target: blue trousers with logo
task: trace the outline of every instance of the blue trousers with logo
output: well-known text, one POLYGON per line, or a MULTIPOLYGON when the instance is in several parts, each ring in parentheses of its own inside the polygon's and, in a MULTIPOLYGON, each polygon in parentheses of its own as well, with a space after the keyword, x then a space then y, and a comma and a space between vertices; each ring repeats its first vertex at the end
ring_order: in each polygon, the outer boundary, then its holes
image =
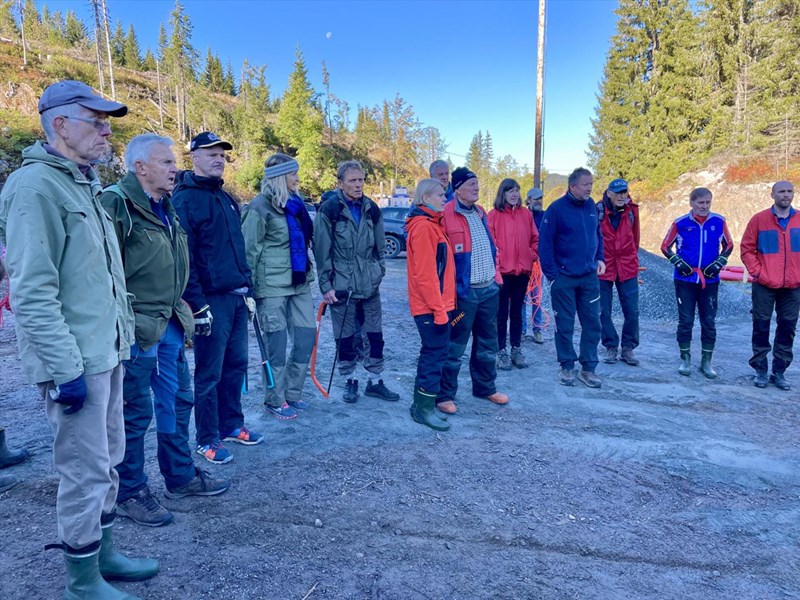
POLYGON ((558 276, 551 285, 551 300, 556 326, 555 343, 558 360, 563 370, 572 370, 577 360, 585 371, 594 372, 598 363, 598 355, 597 351, 601 336, 600 311, 600 289, 598 276, 595 272, 579 277, 569 277, 563 274, 558 276), (576 313, 581 324, 580 355, 576 355, 573 342, 576 313))
POLYGON ((133 496, 147 485, 148 480, 144 470, 144 439, 155 412, 157 431, 157 452, 159 467, 168 489, 175 489, 184 485, 195 477, 195 468, 189 444, 189 424, 193 403, 190 374, 184 351, 184 332, 179 324, 171 319, 160 340, 145 352, 136 344, 132 347, 130 360, 124 361, 125 371, 123 382, 123 411, 125 423, 126 448, 123 461, 116 467, 120 480, 117 502, 123 502, 133 496))

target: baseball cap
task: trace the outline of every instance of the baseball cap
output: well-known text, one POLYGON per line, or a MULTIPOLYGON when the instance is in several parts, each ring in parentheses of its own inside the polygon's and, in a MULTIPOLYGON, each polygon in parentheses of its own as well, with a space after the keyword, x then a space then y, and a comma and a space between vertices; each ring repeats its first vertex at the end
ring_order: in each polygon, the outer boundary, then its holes
POLYGON ((200 133, 191 140, 190 147, 190 152, 200 148, 209 148, 215 146, 221 146, 226 150, 232 150, 233 146, 228 142, 220 139, 218 136, 211 132, 205 132, 200 133))
POLYGON ((73 80, 64 80, 49 85, 44 91, 38 102, 38 110, 40 114, 49 109, 76 103, 90 110, 105 113, 113 117, 124 117, 128 111, 127 105, 105 99, 94 91, 90 86, 82 82, 73 80))
POLYGON ((537 199, 543 198, 543 193, 541 189, 537 187, 535 187, 530 189, 527 193, 526 197, 528 198, 537 199))
POLYGON ((628 183, 623 179, 619 178, 615 179, 609 183, 608 190, 612 192, 617 193, 623 192, 628 190, 628 183))

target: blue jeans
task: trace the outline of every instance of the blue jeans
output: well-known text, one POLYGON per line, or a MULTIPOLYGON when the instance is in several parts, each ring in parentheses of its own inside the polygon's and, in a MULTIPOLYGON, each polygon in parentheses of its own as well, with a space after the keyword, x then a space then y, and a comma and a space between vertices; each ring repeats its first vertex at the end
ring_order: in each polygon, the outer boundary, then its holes
POLYGON ((569 277, 563 274, 558 276, 551 285, 551 298, 556 327, 555 343, 558 360, 563 370, 572 370, 577 360, 585 371, 594 372, 598 363, 598 346, 601 336, 600 311, 600 289, 598 277, 594 272, 581 277, 569 277), (576 314, 581 323, 580 356, 576 355, 573 343, 573 338, 576 314))
POLYGON ((458 377, 461 366, 461 361, 471 334, 473 338, 470 360, 470 372, 472 383, 472 394, 477 397, 488 397, 496 392, 496 357, 498 350, 497 327, 497 315, 499 304, 499 287, 495 282, 487 287, 481 288, 470 288, 469 296, 458 298, 451 331, 447 358, 442 372, 441 387, 436 402, 455 400, 458 387, 458 377))
POLYGON ((126 448, 123 460, 116 467, 120 480, 117 502, 123 502, 133 496, 147 485, 147 477, 144 471, 144 439, 155 411, 157 432, 159 466, 168 490, 183 486, 195 477, 195 469, 189 444, 188 428, 193 404, 189 370, 184 351, 184 333, 179 324, 171 320, 160 340, 147 351, 142 351, 136 343, 131 349, 131 360, 124 361, 125 371, 123 382, 123 411, 125 423, 126 448))
POLYGON ((243 426, 244 420, 241 404, 241 393, 248 362, 248 312, 243 296, 232 294, 206 295, 213 318, 210 336, 195 336, 195 417, 198 445, 208 445, 243 426))
POLYGON ((600 281, 601 305, 602 345, 607 348, 620 348, 620 337, 616 330, 612 319, 613 291, 616 285, 620 305, 624 318, 621 343, 621 349, 635 349, 639 344, 639 288, 638 277, 634 277, 625 281, 600 281))

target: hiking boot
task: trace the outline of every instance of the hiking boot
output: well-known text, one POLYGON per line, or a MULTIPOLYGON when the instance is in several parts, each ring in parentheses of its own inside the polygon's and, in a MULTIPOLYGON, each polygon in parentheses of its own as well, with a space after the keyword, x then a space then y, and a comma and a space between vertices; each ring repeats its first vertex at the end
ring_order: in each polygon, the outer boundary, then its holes
POLYGON ((0 493, 6 492, 16 485, 18 481, 14 476, 10 475, 2 475, 0 478, 0 493))
POLYGON ((223 438, 223 441, 232 442, 250 446, 260 444, 264 438, 263 434, 249 430, 247 427, 243 426, 240 428, 235 430, 223 438))
POLYGON ((504 371, 509 371, 513 368, 509 356, 505 350, 502 350, 497 353, 497 369, 504 371))
POLYGON ((301 411, 310 409, 311 405, 300 398, 299 400, 293 400, 287 401, 288 405, 296 411, 301 411))
POLYGON ((770 377, 770 382, 780 389, 786 391, 790 390, 791 386, 785 378, 784 373, 773 373, 770 377))
POLYGON ((533 336, 533 341, 538 344, 543 344, 544 340, 543 335, 541 331, 534 331, 533 336))
POLYGON ((413 403, 410 408, 410 412, 412 419, 416 422, 427 426, 438 431, 448 431, 451 425, 443 418, 438 416, 435 407, 435 394, 428 393, 419 388, 415 390, 413 403))
POLYGON ((638 366, 640 363, 639 359, 635 357, 633 353, 633 349, 627 348, 623 348, 621 352, 621 360, 627 364, 631 366, 638 366))
POLYGON ((502 405, 506 405, 509 401, 509 395, 498 392, 496 392, 486 397, 488 400, 495 404, 502 405))
POLYGON ((29 454, 25 448, 13 450, 8 448, 6 442, 5 429, 0 426, 0 469, 21 463, 28 458, 29 454))
POLYGON ((358 381, 355 379, 347 379, 345 390, 343 397, 343 401, 346 403, 355 403, 359 400, 358 385, 358 381))
POLYGON ((117 551, 113 541, 112 528, 110 524, 102 527, 102 536, 98 559, 98 568, 101 576, 107 581, 119 581, 134 582, 147 580, 155 576, 159 570, 159 564, 157 560, 144 558, 130 558, 117 551))
POLYGON ((616 347, 606 347, 603 357, 603 362, 610 364, 615 364, 618 360, 617 356, 617 352, 618 352, 616 347))
POLYGON ((221 494, 228 490, 230 486, 230 482, 226 479, 212 477, 209 473, 196 467, 196 477, 186 484, 173 490, 167 489, 165 493, 166 497, 172 499, 179 499, 191 496, 212 496, 221 494))
POLYGON ((133 496, 123 502, 118 502, 116 506, 117 513, 130 519, 138 524, 150 527, 157 527, 166 525, 170 523, 174 520, 174 515, 161 505, 151 493, 146 485, 133 496))
POLYGON ((285 402, 281 405, 276 407, 265 403, 265 411, 269 414, 280 420, 290 420, 297 417, 297 413, 295 409, 288 404, 288 402, 285 402))
POLYGON ((562 369, 559 374, 559 383, 564 386, 575 386, 575 373, 574 369, 562 369))
POLYGON ((367 384, 365 391, 364 390, 365 395, 382 399, 388 401, 398 401, 401 396, 397 393, 393 392, 386 387, 382 379, 379 379, 377 384, 373 384, 370 378, 367 384))
POLYGON ((703 349, 702 353, 700 370, 707 379, 716 379, 718 375, 711 365, 711 361, 713 353, 713 351, 708 349, 703 349))
POLYGON ((680 353, 681 363, 678 369, 679 374, 686 376, 689 376, 691 372, 691 354, 689 348, 681 348, 680 353))
POLYGON ((577 375, 577 379, 583 383, 588 387, 593 388, 600 388, 602 385, 600 378, 593 372, 585 370, 581 370, 577 375))
POLYGON ((233 457, 229 450, 223 446, 219 440, 215 440, 213 443, 205 445, 198 445, 196 449, 196 453, 202 456, 211 463, 218 464, 225 464, 233 460, 233 457))
POLYGON ((457 413, 457 407, 454 401, 450 400, 444 400, 446 401, 437 402, 435 408, 446 415, 455 414, 457 413))
POLYGON ((768 384, 768 375, 767 371, 757 371, 753 381, 755 387, 762 388, 766 388, 768 384))
POLYGON ((528 368, 528 364, 525 360, 519 347, 511 347, 511 363, 519 369, 523 369, 528 368))

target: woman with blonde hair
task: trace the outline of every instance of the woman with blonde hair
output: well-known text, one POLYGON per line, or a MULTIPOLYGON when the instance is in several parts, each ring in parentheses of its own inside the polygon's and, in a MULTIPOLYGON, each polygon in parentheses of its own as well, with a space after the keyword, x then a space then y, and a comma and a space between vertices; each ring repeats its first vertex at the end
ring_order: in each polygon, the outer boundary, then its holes
POLYGON ((506 178, 500 183, 494 204, 494 209, 489 212, 488 219, 489 228, 497 248, 499 270, 503 280, 500 296, 497 321, 498 333, 498 343, 497 368, 501 370, 510 370, 514 366, 521 369, 528 366, 521 352, 522 324, 522 308, 533 264, 538 258, 538 231, 533 221, 532 213, 522 205, 520 197, 520 186, 514 179, 506 178), (510 357, 506 350, 506 341, 510 337, 511 353, 510 357))
POLYGON ((266 338, 265 344, 274 379, 274 388, 268 389, 265 384, 265 410, 279 419, 294 419, 299 411, 310 407, 302 398, 302 391, 315 338, 314 310, 310 287, 314 275, 308 249, 313 238, 313 223, 299 193, 298 162, 285 154, 275 154, 266 160, 260 194, 248 205, 242 224, 247 260, 252 272, 258 319, 266 338), (290 335, 292 339, 291 356, 287 358, 287 342, 290 335))
POLYGON ((421 348, 418 362, 413 404, 410 409, 413 420, 436 430, 447 431, 450 426, 443 415, 435 410, 435 399, 440 390, 440 381, 443 367, 447 358, 450 335, 450 312, 454 310, 456 293, 455 267, 452 249, 445 235, 442 223, 442 212, 445 201, 445 191, 440 182, 433 179, 424 179, 417 185, 412 208, 406 220, 408 293, 410 309, 421 338, 421 348))

